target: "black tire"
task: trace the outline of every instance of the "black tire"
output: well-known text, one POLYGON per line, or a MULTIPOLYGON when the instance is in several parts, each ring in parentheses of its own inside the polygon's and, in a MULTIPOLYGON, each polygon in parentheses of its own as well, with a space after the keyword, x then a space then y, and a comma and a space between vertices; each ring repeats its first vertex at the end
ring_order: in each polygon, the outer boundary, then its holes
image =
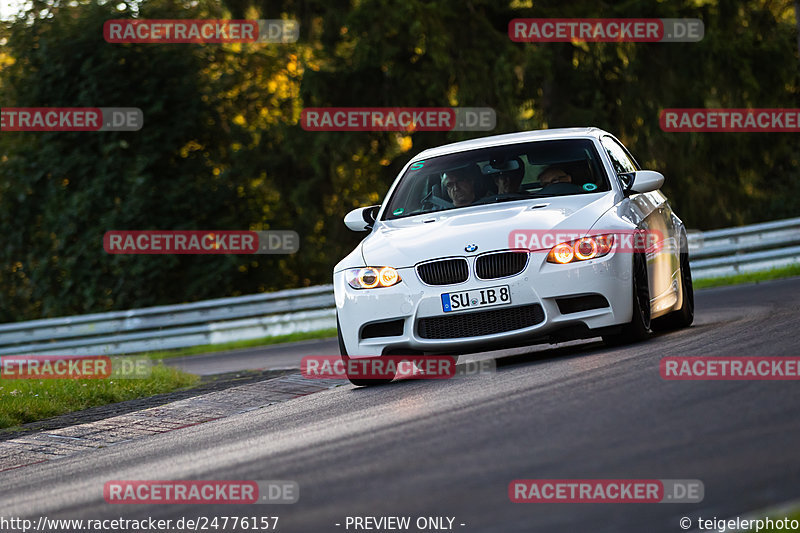
POLYGON ((694 315, 694 301, 692 277, 690 268, 688 252, 683 251, 680 255, 680 273, 682 296, 682 304, 681 308, 666 315, 653 319, 651 326, 653 331, 664 332, 684 328, 689 326, 693 323, 694 315))
POLYGON ((650 304, 649 283, 646 259, 645 255, 641 253, 634 253, 632 268, 633 304, 632 320, 623 326, 620 333, 603 335, 603 341, 610 346, 618 346, 642 341, 648 337, 650 326, 650 304))
POLYGON ((340 353, 340 355, 344 356, 348 355, 343 339, 341 331, 341 327, 338 318, 338 312, 336 317, 337 323, 337 330, 338 342, 340 353))
MULTIPOLYGON (((373 386, 391 383, 392 379, 367 379, 352 377, 348 372, 348 379, 354 386, 373 386)), ((337 315, 337 332, 340 354, 346 370, 349 367, 348 365, 350 358, 347 353, 337 315)))

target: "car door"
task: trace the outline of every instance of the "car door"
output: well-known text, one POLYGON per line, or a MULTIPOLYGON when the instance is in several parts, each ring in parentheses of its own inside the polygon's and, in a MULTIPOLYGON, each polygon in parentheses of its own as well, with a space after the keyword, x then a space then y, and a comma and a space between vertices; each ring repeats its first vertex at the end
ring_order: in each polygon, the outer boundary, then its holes
MULTIPOLYGON (((679 246, 673 215, 666 198, 660 190, 646 193, 634 193, 622 201, 629 202, 628 211, 637 227, 648 232, 648 251, 647 256, 651 305, 651 312, 654 317, 672 308, 678 299, 679 246)), ((630 173, 640 169, 639 165, 619 141, 609 135, 604 135, 601 139, 601 143, 610 159, 621 185, 625 188, 629 185, 630 173)))

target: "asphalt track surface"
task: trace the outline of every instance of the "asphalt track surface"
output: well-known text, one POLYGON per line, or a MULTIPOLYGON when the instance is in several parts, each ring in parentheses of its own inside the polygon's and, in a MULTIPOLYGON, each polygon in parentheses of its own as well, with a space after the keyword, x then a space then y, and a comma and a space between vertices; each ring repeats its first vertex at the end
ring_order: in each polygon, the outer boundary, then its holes
POLYGON ((259 410, 0 474, 0 516, 83 518, 170 518, 204 516, 258 515, 279 516, 279 532, 345 531, 346 516, 411 516, 455 516, 454 531, 509 532, 678 532, 680 517, 729 518, 800 499, 800 422, 800 392, 797 381, 662 381, 658 361, 665 356, 798 356, 797 329, 800 322, 800 279, 698 291, 696 323, 691 329, 656 336, 641 344, 614 350, 589 342, 497 355, 497 374, 445 381, 405 381, 375 388, 340 387, 259 410), (300 486, 300 501, 292 505, 111 505, 102 500, 104 482, 127 479, 209 479, 296 480, 300 486), (517 478, 563 478, 700 479, 705 485, 705 500, 691 504, 514 504, 508 500, 508 483, 517 478))
POLYGON ((221 354, 215 353, 201 354, 168 359, 164 360, 165 364, 178 368, 187 372, 203 376, 234 372, 242 370, 268 370, 299 369, 302 358, 311 355, 339 355, 338 340, 334 338, 302 341, 289 344, 281 344, 233 350, 221 354))

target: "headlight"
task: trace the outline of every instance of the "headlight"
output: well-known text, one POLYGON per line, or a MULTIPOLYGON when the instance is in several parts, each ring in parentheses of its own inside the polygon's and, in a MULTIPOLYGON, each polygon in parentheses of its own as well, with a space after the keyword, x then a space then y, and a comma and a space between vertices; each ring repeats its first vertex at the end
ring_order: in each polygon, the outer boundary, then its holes
POLYGON ((548 254, 547 261, 551 263, 561 264, 592 259, 607 255, 613 247, 614 241, 614 235, 599 235, 601 236, 586 237, 577 240, 559 244, 553 247, 548 254))
POLYGON ((352 287, 356 289, 368 289, 385 287, 389 287, 394 285, 401 281, 401 279, 397 271, 391 267, 362 267, 364 268, 350 269, 346 271, 347 282, 352 287))

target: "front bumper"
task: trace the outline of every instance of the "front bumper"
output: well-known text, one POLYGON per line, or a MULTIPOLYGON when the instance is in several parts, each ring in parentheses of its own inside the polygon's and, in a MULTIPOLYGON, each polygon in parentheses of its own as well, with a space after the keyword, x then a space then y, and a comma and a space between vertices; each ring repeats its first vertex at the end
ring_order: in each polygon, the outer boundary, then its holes
POLYGON ((393 287, 361 290, 354 289, 347 284, 344 272, 334 273, 334 289, 339 323, 347 353, 353 357, 372 357, 388 353, 427 352, 465 353, 520 343, 575 328, 597 330, 627 323, 632 315, 631 253, 613 253, 601 258, 564 265, 546 263, 546 253, 533 252, 523 272, 511 277, 488 280, 477 279, 474 274, 474 257, 467 257, 471 274, 466 282, 454 285, 431 286, 422 283, 414 267, 398 269, 402 281, 393 287), (443 312, 441 297, 443 293, 478 290, 507 284, 510 288, 511 304, 456 312, 443 312), (607 306, 577 311, 561 299, 588 295, 597 301, 602 297, 608 302, 607 306))

